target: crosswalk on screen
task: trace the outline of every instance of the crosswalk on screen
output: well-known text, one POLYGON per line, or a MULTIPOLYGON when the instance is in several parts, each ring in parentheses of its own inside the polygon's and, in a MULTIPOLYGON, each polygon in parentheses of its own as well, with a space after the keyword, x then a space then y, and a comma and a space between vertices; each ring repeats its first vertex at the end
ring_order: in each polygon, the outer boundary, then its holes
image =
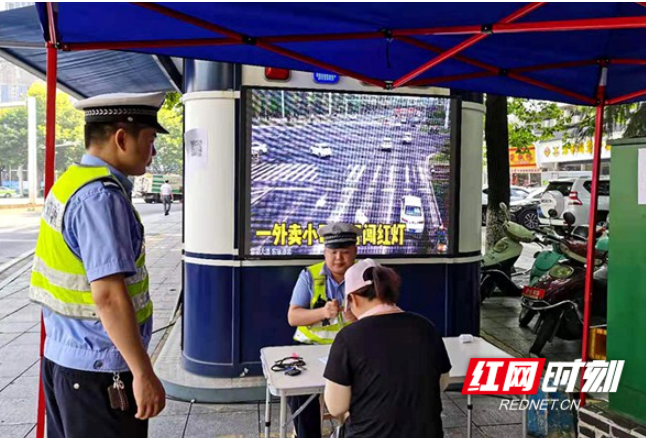
POLYGON ((247 254, 253 256, 287 256, 322 255, 325 241, 317 234, 320 226, 336 222, 356 224, 363 232, 357 241, 359 254, 382 256, 442 255, 449 251, 451 204, 450 183, 452 143, 452 107, 459 104, 448 97, 252 88, 245 90, 245 120, 250 173, 247 242, 247 254))

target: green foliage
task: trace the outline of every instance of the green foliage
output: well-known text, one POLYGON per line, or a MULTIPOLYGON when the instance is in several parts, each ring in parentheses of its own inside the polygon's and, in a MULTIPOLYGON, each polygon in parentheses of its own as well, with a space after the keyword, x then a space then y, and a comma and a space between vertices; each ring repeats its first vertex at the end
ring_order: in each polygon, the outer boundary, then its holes
POLYGON ((508 114, 512 116, 509 120, 508 124, 509 136, 509 146, 519 148, 527 147, 538 141, 544 141, 552 138, 556 132, 563 131, 570 122, 570 118, 565 116, 563 110, 554 103, 516 98, 508 98, 508 114), (551 123, 546 124, 547 120, 551 123))
POLYGON ((183 106, 181 102, 181 95, 178 93, 169 93, 163 106, 158 115, 158 119, 161 125, 169 131, 169 134, 159 134, 155 142, 155 146, 157 154, 148 170, 154 173, 169 174, 181 174, 183 166, 183 106))

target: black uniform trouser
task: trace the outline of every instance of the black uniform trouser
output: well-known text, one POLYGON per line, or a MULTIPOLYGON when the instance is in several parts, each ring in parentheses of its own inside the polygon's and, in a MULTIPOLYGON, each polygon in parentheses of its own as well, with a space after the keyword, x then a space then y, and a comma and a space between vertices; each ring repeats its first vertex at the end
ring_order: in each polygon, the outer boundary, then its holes
POLYGON ((111 408, 107 389, 113 385, 113 373, 104 373, 83 371, 65 368, 45 358, 43 358, 43 384, 46 401, 47 419, 46 417, 47 438, 91 437, 132 438, 146 438, 148 433, 148 421, 135 419, 136 406, 133 394, 131 373, 120 373, 120 378, 124 384, 130 407, 128 411, 115 410, 111 408))

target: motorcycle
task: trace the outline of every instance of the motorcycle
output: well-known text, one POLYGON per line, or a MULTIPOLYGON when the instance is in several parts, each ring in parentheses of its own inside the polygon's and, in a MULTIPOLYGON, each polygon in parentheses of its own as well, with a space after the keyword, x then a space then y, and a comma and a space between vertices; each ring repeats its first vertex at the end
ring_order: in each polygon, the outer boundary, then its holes
MULTIPOLYGON (((567 225, 563 237, 559 239, 559 249, 565 257, 554 266, 532 286, 525 287, 522 292, 521 303, 523 309, 518 320, 526 326, 537 313, 539 318, 535 328, 536 338, 529 353, 539 356, 546 343, 551 341, 556 337, 566 340, 581 339, 583 332, 583 314, 586 265, 587 240, 571 232, 575 217, 570 213, 565 213, 564 218, 567 225)), ((594 296, 591 313, 596 324, 605 323, 607 299, 607 269, 603 266, 606 261, 608 238, 599 240, 595 248, 594 296)))

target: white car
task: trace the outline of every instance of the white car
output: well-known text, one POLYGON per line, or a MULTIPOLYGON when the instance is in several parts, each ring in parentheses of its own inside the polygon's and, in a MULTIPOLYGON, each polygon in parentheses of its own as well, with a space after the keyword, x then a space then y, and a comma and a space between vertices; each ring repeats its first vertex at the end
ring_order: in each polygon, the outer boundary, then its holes
POLYGON ((405 133, 403 139, 402 138, 402 143, 407 144, 412 144, 413 140, 412 134, 410 132, 406 132, 408 133, 405 133))
POLYGON ((416 196, 403 196, 401 203, 401 209, 400 213, 401 221, 406 226, 406 232, 410 232, 418 234, 423 233, 425 220, 423 211, 421 198, 416 196))
POLYGON ((18 197, 18 193, 15 190, 8 188, 0 186, 0 198, 7 198, 18 197))
POLYGON ((392 138, 384 138, 381 145, 381 150, 385 150, 390 151, 393 149, 393 143, 392 138))
POLYGON ((326 143, 318 143, 310 147, 310 153, 320 158, 329 157, 331 157, 332 153, 331 147, 326 143))
POLYGON ((251 145, 251 149, 252 153, 259 154, 267 154, 268 150, 267 145, 263 143, 257 141, 253 141, 251 145))
MULTIPOLYGON (((592 180, 590 176, 574 178, 562 179, 550 181, 545 192, 541 197, 539 208, 539 220, 542 225, 564 226, 563 214, 570 211, 576 219, 574 226, 588 225, 590 205, 592 180)), ((610 203, 609 199, 610 193, 610 182, 608 176, 602 176, 599 182, 599 190, 597 223, 604 221, 608 217, 610 203)))

